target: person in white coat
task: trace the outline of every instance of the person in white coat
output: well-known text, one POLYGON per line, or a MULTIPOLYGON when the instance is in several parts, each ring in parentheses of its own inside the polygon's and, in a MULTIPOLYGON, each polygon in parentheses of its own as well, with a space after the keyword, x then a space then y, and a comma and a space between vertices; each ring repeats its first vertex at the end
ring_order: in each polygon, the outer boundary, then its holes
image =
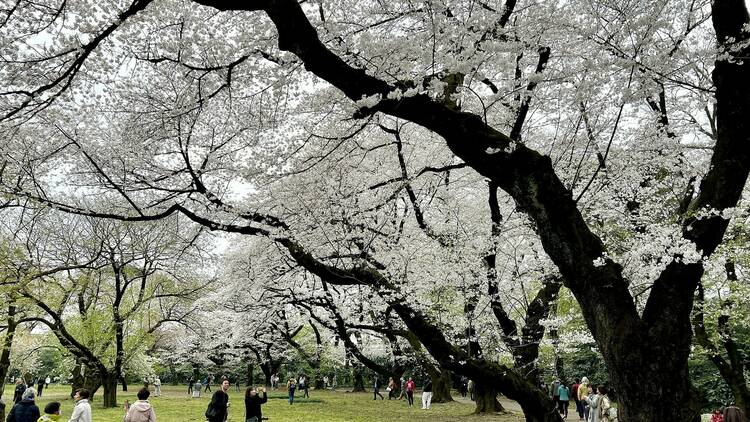
POLYGON ((92 422, 92 413, 90 404, 88 400, 90 396, 89 390, 85 389, 77 389, 74 398, 76 404, 69 420, 69 422, 92 422))
POLYGON ((155 388, 155 396, 158 397, 161 395, 161 381, 159 377, 157 375, 153 383, 155 388))

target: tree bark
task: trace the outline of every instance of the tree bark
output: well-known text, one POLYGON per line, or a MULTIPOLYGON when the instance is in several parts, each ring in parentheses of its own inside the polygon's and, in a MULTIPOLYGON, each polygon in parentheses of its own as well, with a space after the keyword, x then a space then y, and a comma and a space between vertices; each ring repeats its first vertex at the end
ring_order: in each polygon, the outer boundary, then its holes
POLYGON ((451 394, 452 380, 452 371, 445 369, 437 371, 434 376, 431 373, 431 378, 433 386, 433 390, 432 403, 446 403, 454 401, 451 394))
POLYGON ((128 386, 127 381, 125 376, 124 375, 119 377, 122 386, 122 390, 123 392, 127 392, 128 390, 128 386))
POLYGON ((110 408, 117 407, 117 376, 112 374, 108 373, 101 377, 101 383, 103 387, 103 406, 106 408, 110 408))
POLYGON ((494 387, 479 383, 475 383, 475 389, 476 405, 474 414, 479 414, 503 412, 505 410, 497 399, 497 392, 494 387))
POLYGON ((363 370, 363 366, 358 362, 354 362, 351 367, 352 375, 352 392, 362 392, 366 391, 364 384, 363 370))
POLYGON ((16 305, 11 301, 8 303, 7 326, 4 339, 2 352, 0 352, 0 400, 2 397, 5 386, 5 381, 7 377, 10 364, 10 355, 17 324, 15 320, 16 310, 16 305))

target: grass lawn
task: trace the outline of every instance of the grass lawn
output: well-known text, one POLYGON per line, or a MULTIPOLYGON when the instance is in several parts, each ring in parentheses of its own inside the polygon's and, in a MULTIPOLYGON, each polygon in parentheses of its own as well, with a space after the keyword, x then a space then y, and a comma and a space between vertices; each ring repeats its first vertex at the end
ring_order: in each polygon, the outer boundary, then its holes
MULTIPOLYGON (((433 404, 431 410, 422 410, 416 406, 412 408, 407 407, 404 401, 373 401, 370 393, 346 393, 343 389, 335 392, 310 390, 311 397, 307 399, 296 398, 294 405, 289 406, 285 391, 278 390, 270 392, 268 403, 262 406, 264 417, 268 417, 270 422, 341 422, 345 421, 368 422, 376 421, 445 422, 458 420, 492 422, 519 422, 524 419, 518 413, 503 415, 479 416, 471 415, 473 404, 466 402, 456 402, 448 404, 433 404)), ((187 396, 186 387, 162 386, 162 397, 151 397, 150 401, 154 407, 159 422, 170 422, 205 421, 203 415, 210 398, 210 393, 196 400, 187 396)), ((43 397, 36 399, 41 411, 49 401, 58 401, 62 402, 63 416, 62 421, 67 421, 75 404, 69 397, 70 387, 55 385, 43 391, 43 397)), ((102 409, 101 404, 100 390, 93 403, 93 422, 121 422, 125 413, 121 406, 115 409, 102 409)), ((233 386, 230 392, 230 409, 229 422, 244 422, 244 392, 237 392, 233 386)), ((131 386, 129 393, 118 391, 118 403, 123 403, 126 398, 132 402, 136 400, 135 394, 139 386, 131 386)), ((4 398, 7 403, 12 396, 13 386, 6 385, 4 398)), ((420 397, 415 397, 415 405, 420 401, 420 397)))

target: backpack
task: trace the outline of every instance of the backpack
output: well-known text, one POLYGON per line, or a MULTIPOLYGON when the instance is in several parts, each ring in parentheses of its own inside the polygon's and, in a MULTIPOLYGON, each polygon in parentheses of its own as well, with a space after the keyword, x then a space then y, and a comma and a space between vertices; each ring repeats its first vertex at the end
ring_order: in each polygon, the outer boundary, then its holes
POLYGON ((209 420, 212 420, 218 416, 218 411, 214 405, 213 407, 213 403, 209 403, 208 407, 205 413, 205 417, 209 420))

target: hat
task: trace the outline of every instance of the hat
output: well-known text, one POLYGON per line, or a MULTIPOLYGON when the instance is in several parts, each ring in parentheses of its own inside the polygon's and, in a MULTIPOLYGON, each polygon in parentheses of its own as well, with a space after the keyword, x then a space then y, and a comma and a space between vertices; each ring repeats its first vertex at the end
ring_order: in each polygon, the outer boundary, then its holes
POLYGON ((31 387, 30 387, 26 389, 22 395, 22 399, 24 400, 29 399, 34 399, 36 394, 36 391, 31 387))

